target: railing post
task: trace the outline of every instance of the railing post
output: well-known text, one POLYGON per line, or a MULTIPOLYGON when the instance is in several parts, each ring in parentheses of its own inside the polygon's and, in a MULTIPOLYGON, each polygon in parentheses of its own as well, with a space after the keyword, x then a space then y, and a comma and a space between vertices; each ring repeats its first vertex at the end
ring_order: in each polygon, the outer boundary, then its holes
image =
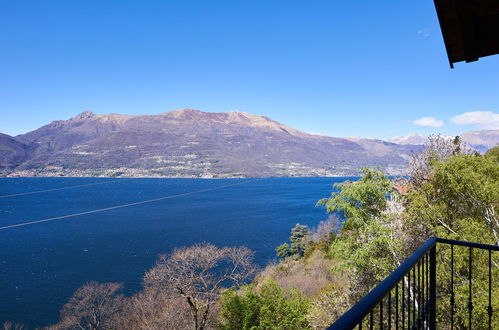
POLYGON ((430 330, 436 330, 436 243, 430 250, 430 276, 429 309, 429 317, 428 324, 430 330))

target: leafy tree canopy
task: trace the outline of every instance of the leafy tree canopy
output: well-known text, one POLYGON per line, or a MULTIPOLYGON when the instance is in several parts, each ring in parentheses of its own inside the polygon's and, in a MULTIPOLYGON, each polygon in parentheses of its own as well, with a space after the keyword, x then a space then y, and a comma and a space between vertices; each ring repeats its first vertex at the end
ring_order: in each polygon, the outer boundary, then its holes
POLYGON ((248 285, 244 290, 244 292, 241 296, 232 290, 225 291, 220 302, 221 310, 220 314, 222 321, 218 328, 227 330, 246 329, 255 329, 253 330, 268 329, 284 330, 291 329, 308 329, 309 327, 306 315, 309 308, 309 299, 297 290, 293 289, 286 290, 282 288, 273 279, 269 279, 256 289, 248 285))
POLYGON ((346 229, 363 225, 373 218, 382 214, 387 208, 387 196, 391 191, 391 181, 383 174, 379 168, 374 169, 364 168, 361 170, 364 174, 362 178, 355 182, 335 183, 334 188, 339 189, 339 192, 333 192, 331 197, 322 199, 316 204, 320 206, 325 205, 328 212, 341 212, 346 219, 347 223, 343 226, 346 229))

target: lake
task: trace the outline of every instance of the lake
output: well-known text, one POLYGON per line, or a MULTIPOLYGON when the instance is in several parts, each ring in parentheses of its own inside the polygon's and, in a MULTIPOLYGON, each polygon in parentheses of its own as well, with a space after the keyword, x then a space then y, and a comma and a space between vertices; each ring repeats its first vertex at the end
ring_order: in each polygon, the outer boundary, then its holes
POLYGON ((188 246, 200 242, 209 242, 219 246, 246 246, 255 251, 255 261, 262 266, 275 259, 275 247, 288 241, 291 229, 297 222, 313 227, 328 217, 324 209, 314 207, 318 199, 331 195, 332 183, 354 178, 290 178, 248 179, 122 179, 100 178, 0 178, 0 324, 7 320, 23 323, 31 328, 56 323, 60 309, 76 289, 88 281, 124 282, 125 294, 129 295, 140 289, 142 276, 154 263, 159 254, 171 252, 174 247, 188 246))

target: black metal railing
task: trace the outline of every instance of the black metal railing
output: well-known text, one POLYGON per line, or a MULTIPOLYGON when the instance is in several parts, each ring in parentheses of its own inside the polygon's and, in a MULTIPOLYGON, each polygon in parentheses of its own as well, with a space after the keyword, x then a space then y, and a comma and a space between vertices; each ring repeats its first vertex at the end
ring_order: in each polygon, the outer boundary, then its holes
MULTIPOLYGON (((492 329, 498 324, 493 324, 493 299, 492 251, 499 251, 499 246, 444 239, 435 237, 429 239, 399 267, 327 329, 361 329, 365 328, 374 329, 436 329, 438 321, 439 327, 452 328, 477 328, 476 323, 478 316, 473 321, 473 313, 480 313, 480 329, 492 329), (459 284, 455 284, 456 278, 455 246, 467 248, 467 267, 463 267, 463 263, 459 263, 459 284), (473 250, 477 248, 481 255, 478 261, 488 263, 487 271, 482 274, 474 274, 474 256, 477 260, 473 250), (461 299, 463 294, 463 290, 467 291, 467 301, 460 304, 459 315, 456 310, 455 290, 459 286, 461 299), (441 310, 445 310, 444 317, 437 321, 437 290, 439 300, 444 300, 441 310), (480 285, 489 287, 480 289, 480 294, 473 293, 473 287, 478 281, 480 275, 480 285), (478 296, 482 297, 479 307, 483 310, 474 307, 473 302, 478 296), (437 262, 437 243, 441 243, 440 255, 437 262), (445 287, 437 287, 437 275, 441 283, 445 283, 445 287), (437 274, 437 263, 439 267, 446 274, 437 274), (481 296, 485 292, 489 296, 485 298, 481 296), (459 324, 456 324, 456 316, 459 316, 459 324), (484 313, 487 317, 482 320, 484 313)), ((497 271, 497 264, 493 265, 497 271)))

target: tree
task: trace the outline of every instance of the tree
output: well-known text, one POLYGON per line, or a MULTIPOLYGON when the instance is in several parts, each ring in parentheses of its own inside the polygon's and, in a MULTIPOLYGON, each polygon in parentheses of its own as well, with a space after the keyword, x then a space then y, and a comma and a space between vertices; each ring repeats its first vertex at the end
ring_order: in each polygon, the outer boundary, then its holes
POLYGON ((257 288, 249 286, 244 289, 244 293, 240 295, 233 290, 225 291, 220 301, 221 309, 220 315, 221 319, 220 328, 226 330, 253 329, 251 330, 270 329, 308 329, 309 327, 306 316, 309 308, 309 302, 308 298, 297 290, 293 289, 286 290, 282 288, 272 279, 268 279, 257 288))
POLYGON ((276 248, 276 254, 283 259, 284 259, 290 256, 291 255, 290 251, 290 247, 288 243, 284 243, 276 248))
POLYGON ((314 329, 324 329, 329 326, 344 313, 348 310, 348 300, 346 296, 347 291, 341 287, 337 287, 334 283, 330 283, 312 298, 309 310, 307 316, 310 326, 314 329))
POLYGON ((9 321, 5 321, 7 322, 4 322, 2 327, 3 329, 4 330, 24 330, 28 328, 23 325, 24 324, 17 323, 13 323, 9 321))
POLYGON ((253 276, 257 268, 253 263, 253 252, 245 247, 230 247, 218 248, 211 244, 197 244, 190 247, 178 248, 170 255, 161 255, 155 266, 144 275, 144 284, 146 288, 156 288, 174 296, 181 297, 188 303, 196 330, 205 328, 209 319, 212 306, 217 302, 222 288, 237 288, 253 276))
POLYGON ((485 157, 486 157, 491 159, 497 163, 499 163, 499 145, 494 146, 496 147, 490 149, 485 153, 485 157))
POLYGON ((293 255, 297 255, 298 257, 302 257, 306 247, 307 241, 307 237, 309 233, 309 229, 308 226, 297 223, 291 231, 291 235, 290 239, 291 243, 290 248, 290 253, 293 255))
POLYGON ((412 154, 409 163, 409 176, 410 174, 412 184, 417 188, 421 186, 425 182, 431 179, 435 163, 441 161, 448 159, 449 157, 465 153, 472 153, 472 150, 465 145, 457 135, 453 140, 440 134, 437 135, 430 135, 427 142, 424 146, 423 149, 418 152, 412 154))
MULTIPOLYGON (((473 154, 452 154, 446 158, 433 160, 429 169, 429 175, 417 185, 415 189, 407 196, 406 209, 403 215, 405 232, 409 238, 406 242, 417 242, 417 246, 431 236, 490 244, 499 244, 499 225, 497 215, 499 204, 499 166, 493 152, 484 156, 473 154)), ((458 328, 468 327, 468 308, 467 303, 469 286, 468 249, 460 247, 454 247, 454 285, 452 289, 449 284, 450 264, 450 247, 441 246, 437 255, 437 282, 440 298, 437 307, 437 319, 444 324, 450 324, 450 300, 445 298, 454 294, 454 325, 458 328)), ((488 254, 475 248, 473 254, 473 328, 484 328, 487 319, 488 261, 488 254)), ((493 278, 499 273, 497 258, 492 254, 493 278)), ((499 318, 494 314, 492 327, 497 328, 499 318)), ((492 305, 499 303, 499 298, 492 296, 492 305)), ((413 244, 408 252, 417 248, 413 244)), ((492 290, 497 291, 497 287, 492 290)))
POLYGON ((347 221, 343 226, 344 230, 360 226, 376 216, 381 216, 388 206, 387 197, 391 190, 391 181, 381 172, 379 168, 375 169, 363 168, 362 171, 364 174, 362 178, 355 182, 336 183, 334 186, 340 192, 333 192, 329 198, 324 198, 318 201, 317 206, 326 206, 328 213, 341 212, 347 221))
POLYGON ((294 257, 299 258, 303 257, 308 241, 308 237, 310 233, 309 227, 305 225, 300 225, 298 222, 292 229, 290 239, 291 244, 285 243, 281 245, 276 248, 277 255, 283 259, 290 257, 294 257))
POLYGON ((494 244, 499 244, 499 223, 496 210, 499 206, 499 165, 491 157, 468 154, 450 156, 446 160, 434 162, 432 166, 432 176, 417 189, 408 196, 406 211, 407 223, 411 226, 411 221, 421 227, 428 228, 428 236, 435 235, 457 239, 494 244))
POLYGON ((387 199, 392 192, 392 185, 389 179, 378 169, 363 168, 364 177, 355 182, 348 182, 334 185, 339 191, 333 192, 330 198, 325 198, 319 201, 317 205, 325 205, 328 212, 340 212, 346 219, 342 226, 341 233, 333 239, 330 249, 330 255, 340 262, 336 269, 350 272, 350 294, 354 300, 363 296, 375 285, 394 269, 400 258, 400 250, 398 241, 395 236, 393 225, 393 215, 389 214, 387 199))
POLYGON ((60 313, 60 321, 54 328, 69 329, 91 329, 96 330, 105 329, 109 329, 113 327, 114 322, 113 318, 123 306, 124 301, 122 296, 117 294, 122 288, 122 283, 105 283, 89 282, 78 289, 63 307, 60 313))
MULTIPOLYGON (((430 186, 430 197, 434 203, 439 203, 445 206, 445 210, 447 221, 454 222, 458 222, 462 219, 474 219, 479 222, 485 223, 488 230, 488 234, 492 233, 495 240, 495 245, 499 245, 499 221, 496 210, 499 206, 499 167, 497 163, 486 157, 471 155, 462 155, 449 158, 446 162, 438 163, 435 167, 435 174, 430 186)), ((468 237, 476 241, 486 239, 483 235, 487 233, 483 233, 477 237, 468 237)), ((459 228, 455 228, 455 230, 459 231, 459 228)))
POLYGON ((263 301, 260 311, 259 329, 280 329, 284 330, 291 329, 307 329, 309 328, 306 316, 309 306, 308 298, 295 289, 290 289, 286 290, 280 287, 275 281, 271 279, 259 288, 259 295, 263 301))
POLYGON ((244 294, 240 295, 234 290, 228 290, 224 291, 220 299, 220 317, 221 321, 217 328, 227 330, 237 329, 246 330, 258 328, 260 317, 260 312, 263 302, 262 298, 254 292, 252 286, 247 285, 243 289, 244 294))
POLYGON ((127 299, 124 309, 116 317, 115 329, 153 330, 174 329, 188 329, 193 327, 193 323, 191 319, 190 308, 183 298, 178 296, 173 297, 161 290, 154 288, 148 288, 135 294, 131 297, 127 299))

